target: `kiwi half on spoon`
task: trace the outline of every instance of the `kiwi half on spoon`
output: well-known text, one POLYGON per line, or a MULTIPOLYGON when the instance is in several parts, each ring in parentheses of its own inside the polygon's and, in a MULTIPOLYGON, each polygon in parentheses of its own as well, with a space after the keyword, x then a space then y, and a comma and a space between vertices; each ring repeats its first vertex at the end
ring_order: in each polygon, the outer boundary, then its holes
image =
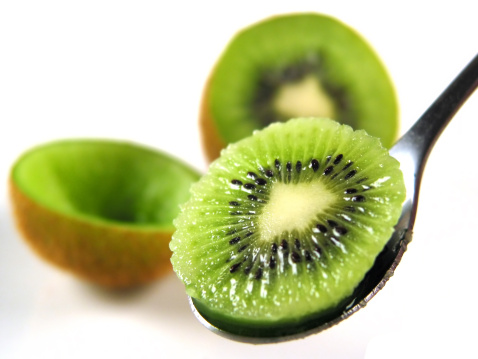
POLYGON ((222 331, 249 337, 274 337, 291 335, 312 328, 336 306, 347 302, 389 239, 400 216, 405 189, 398 161, 391 157, 378 139, 329 119, 299 118, 283 123, 275 123, 249 137, 227 147, 211 165, 208 173, 192 186, 190 199, 174 222, 177 229, 170 244, 174 269, 185 284, 187 292, 202 317, 222 331))
POLYGON ((325 15, 310 13, 301 13, 272 17, 243 29, 233 37, 215 65, 204 90, 200 114, 200 129, 206 156, 210 160, 217 158, 221 149, 227 145, 251 134, 253 130, 262 128, 273 122, 284 121, 294 117, 311 116, 328 117, 357 129, 365 129, 369 134, 380 138, 385 147, 391 147, 398 135, 399 125, 397 96, 390 77, 380 59, 366 40, 350 27, 334 18, 325 15))
POLYGON ((129 287, 145 283, 171 271, 169 243, 173 230, 172 221, 179 211, 179 204, 187 200, 189 193, 189 186, 199 178, 199 174, 187 165, 161 152, 131 143, 109 140, 82 140, 58 141, 42 145, 29 150, 18 159, 12 169, 10 179, 10 191, 15 218, 19 229, 27 241, 43 258, 92 282, 110 287, 129 287))

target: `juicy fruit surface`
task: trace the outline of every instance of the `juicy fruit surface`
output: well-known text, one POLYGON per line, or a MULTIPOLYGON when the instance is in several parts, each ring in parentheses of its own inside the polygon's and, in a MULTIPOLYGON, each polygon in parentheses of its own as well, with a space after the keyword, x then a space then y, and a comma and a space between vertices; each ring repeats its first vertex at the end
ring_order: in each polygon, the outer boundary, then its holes
MULTIPOLYGON (((205 128, 211 121, 218 134, 204 133, 206 151, 213 136, 219 136, 223 143, 235 142, 270 123, 305 116, 328 117, 357 129, 365 129, 369 134, 380 138, 384 147, 390 147, 394 142, 398 133, 398 104, 393 84, 385 68, 372 48, 355 30, 335 19, 321 14, 308 13, 277 16, 267 19, 242 30, 231 40, 212 72, 204 99, 203 122, 205 128)), ((210 131, 203 127, 203 132, 210 131)))
POLYGON ((328 119, 300 118, 283 123, 276 123, 228 147, 210 167, 209 172, 191 188, 191 198, 183 207, 174 224, 177 229, 170 244, 173 268, 185 284, 187 292, 194 300, 201 312, 213 321, 257 326, 270 327, 300 323, 333 307, 350 296, 388 240, 399 217, 405 190, 398 162, 390 156, 377 139, 328 119))

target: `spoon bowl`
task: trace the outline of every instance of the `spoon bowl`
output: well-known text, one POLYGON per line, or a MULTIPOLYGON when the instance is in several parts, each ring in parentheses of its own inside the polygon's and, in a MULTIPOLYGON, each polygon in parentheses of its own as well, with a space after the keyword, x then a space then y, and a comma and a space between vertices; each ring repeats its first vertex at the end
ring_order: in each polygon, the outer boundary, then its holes
POLYGON ((420 185, 426 162, 433 147, 440 135, 456 113, 478 86, 478 54, 473 59, 460 73, 401 139, 390 149, 390 154, 398 160, 403 174, 407 192, 406 198, 403 204, 401 216, 389 241, 377 258, 373 266, 356 289, 351 297, 314 323, 314 328, 300 331, 292 335, 273 337, 250 337, 233 334, 211 324, 204 318, 196 307, 193 299, 189 297, 189 303, 194 314, 204 326, 215 333, 236 341, 251 343, 274 343, 297 339, 325 330, 337 324, 350 316, 365 306, 385 285, 388 280, 393 274, 409 244, 412 239, 414 226, 417 210, 420 185))

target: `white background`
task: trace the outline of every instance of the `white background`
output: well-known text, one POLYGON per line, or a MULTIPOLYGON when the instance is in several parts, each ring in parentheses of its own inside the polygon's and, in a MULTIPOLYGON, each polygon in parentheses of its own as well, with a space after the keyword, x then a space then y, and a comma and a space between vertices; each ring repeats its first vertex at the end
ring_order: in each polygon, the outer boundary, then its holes
POLYGON ((172 275, 139 291, 125 294, 110 293, 79 281, 38 259, 16 233, 12 221, 6 185, 10 166, 21 153, 35 144, 66 137, 101 137, 125 139, 156 147, 177 156, 203 172, 206 167, 198 135, 197 116, 202 88, 211 67, 230 37, 240 28, 270 15, 298 11, 314 11, 330 14, 356 28, 375 48, 387 66, 395 82, 401 106, 402 133, 408 128, 478 50, 478 22, 472 1, 272 1, 104 1, 4 1, 0 6, 0 358, 166 358, 170 357, 209 358, 371 358, 476 357, 476 275, 478 194, 477 167, 478 93, 463 107, 437 143, 427 165, 414 238, 395 275, 367 307, 334 328, 302 340, 280 344, 256 346, 232 342, 209 332, 198 323, 189 310, 182 284, 172 275))

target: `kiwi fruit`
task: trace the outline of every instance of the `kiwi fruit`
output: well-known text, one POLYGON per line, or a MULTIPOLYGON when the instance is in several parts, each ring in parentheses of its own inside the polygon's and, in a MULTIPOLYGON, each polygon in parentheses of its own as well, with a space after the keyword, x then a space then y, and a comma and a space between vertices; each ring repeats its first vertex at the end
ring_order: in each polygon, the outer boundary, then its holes
POLYGON ((88 281, 111 288, 125 288, 147 283, 171 271, 169 243, 173 229, 172 221, 179 211, 179 205, 188 199, 190 185, 199 179, 199 174, 187 165, 164 153, 137 144, 115 140, 97 139, 70 139, 51 142, 32 148, 19 157, 12 167, 9 184, 13 213, 20 232, 35 251, 50 262, 75 274, 88 281))
POLYGON ((227 147, 200 180, 191 186, 191 197, 182 207, 174 223, 176 228, 170 244, 173 267, 200 314, 213 325, 230 333, 254 337, 290 335, 313 327, 336 306, 347 302, 389 239, 400 216, 405 189, 398 161, 391 157, 376 137, 329 119, 321 118, 297 118, 283 123, 277 122, 227 147))
POLYGON ((364 129, 371 135, 380 138, 384 146, 389 148, 397 138, 399 127, 397 96, 390 76, 376 53, 366 40, 351 27, 330 16, 313 13, 298 13, 273 16, 241 30, 231 39, 214 66, 205 86, 200 111, 200 124, 201 136, 206 157, 210 161, 218 157, 221 149, 227 145, 251 134, 254 130, 262 128, 273 122, 282 122, 294 117, 312 116, 328 117, 357 129, 364 129))

